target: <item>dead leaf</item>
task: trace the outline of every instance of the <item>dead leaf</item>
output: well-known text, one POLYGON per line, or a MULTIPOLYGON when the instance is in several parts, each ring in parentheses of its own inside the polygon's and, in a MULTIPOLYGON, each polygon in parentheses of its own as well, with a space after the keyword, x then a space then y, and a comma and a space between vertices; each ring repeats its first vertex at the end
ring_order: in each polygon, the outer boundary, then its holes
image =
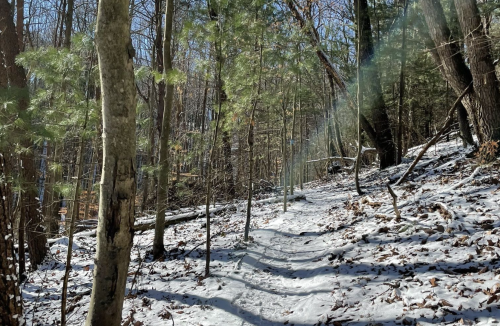
POLYGON ((443 306, 452 307, 454 306, 447 301, 448 300, 441 299, 439 302, 440 305, 443 306))
POLYGON ((490 290, 490 292, 491 294, 495 294, 500 292, 500 283, 496 283, 490 290))
POLYGON ((488 272, 489 268, 488 270, 488 266, 485 266, 485 267, 481 269, 478 273, 478 274, 482 274, 488 272))
POLYGON ((437 284, 437 280, 436 278, 432 278, 431 280, 430 278, 430 282, 432 286, 433 287, 435 287, 439 284, 437 284))
POLYGON ((498 297, 495 293, 495 295, 490 296, 487 302, 487 304, 490 304, 495 301, 498 301, 498 297))

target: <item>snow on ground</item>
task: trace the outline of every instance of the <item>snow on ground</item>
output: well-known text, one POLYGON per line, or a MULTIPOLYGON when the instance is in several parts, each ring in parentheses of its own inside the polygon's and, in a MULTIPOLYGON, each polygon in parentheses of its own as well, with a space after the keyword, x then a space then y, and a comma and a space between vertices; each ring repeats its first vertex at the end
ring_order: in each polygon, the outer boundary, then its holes
MULTIPOLYGON (((203 278, 205 258, 203 218, 167 228, 165 235, 167 258, 161 262, 153 262, 149 253, 153 239, 153 230, 135 236, 123 314, 124 325, 263 325, 494 325, 500 323, 500 220, 499 163, 477 167, 474 159, 465 159, 465 152, 454 142, 439 145, 431 150, 418 165, 412 181, 393 188, 397 195, 402 218, 399 222, 395 217, 391 198, 385 186, 389 178, 402 173, 408 164, 379 172, 374 169, 364 172, 361 181, 367 194, 360 196, 356 194, 351 176, 336 176, 334 180, 311 183, 303 192, 308 199, 289 203, 287 212, 283 214, 281 204, 258 204, 253 207, 251 241, 247 244, 241 241, 245 215, 244 203, 235 211, 228 211, 213 217, 213 246, 210 278, 203 278)), ((58 323, 60 310, 60 296, 67 241, 59 240, 51 248, 52 257, 40 270, 31 274, 22 288, 28 325, 54 325, 58 323)), ((95 238, 77 235, 74 248, 73 267, 70 277, 68 325, 81 325, 86 315, 91 290, 95 238)))

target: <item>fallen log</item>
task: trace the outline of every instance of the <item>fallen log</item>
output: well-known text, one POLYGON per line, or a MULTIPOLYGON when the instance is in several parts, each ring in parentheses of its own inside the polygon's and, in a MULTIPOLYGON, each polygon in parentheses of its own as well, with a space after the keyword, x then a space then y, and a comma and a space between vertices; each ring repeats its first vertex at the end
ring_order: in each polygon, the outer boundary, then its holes
POLYGON ((344 161, 342 160, 354 162, 355 160, 354 158, 344 157, 325 157, 327 158, 323 158, 314 160, 306 161, 306 163, 315 163, 325 161, 344 161))
MULTIPOLYGON (((167 217, 165 221, 165 226, 173 225, 205 216, 205 209, 168 217, 167 217)), ((134 231, 143 231, 147 230, 154 229, 156 218, 148 220, 147 222, 142 221, 134 226, 134 231)), ((279 203, 283 201, 283 197, 276 197, 254 201, 254 205, 262 204, 266 204, 279 203)), ((232 204, 213 208, 210 209, 210 214, 214 214, 223 210, 237 209, 237 204, 232 204)), ((295 195, 288 196, 287 201, 297 201, 306 199, 305 195, 301 194, 297 194, 295 195)))
MULTIPOLYGON (((167 216, 165 222, 165 227, 177 224, 205 216, 205 209, 197 210, 180 214, 167 216)), ((154 229, 156 220, 155 218, 145 220, 137 221, 134 227, 134 231, 144 231, 154 229)), ((270 198, 254 201, 254 205, 258 205, 278 203, 283 202, 283 197, 273 197, 275 198, 270 198)), ((231 205, 220 206, 209 209, 210 214, 215 214, 224 210, 236 209, 239 204, 229 204, 231 205)), ((96 229, 82 232, 75 233, 76 237, 88 236, 95 237, 96 233, 96 229)), ((288 196, 287 200, 290 201, 306 200, 306 196, 302 194, 297 194, 295 195, 288 196)), ((56 239, 48 239, 49 245, 53 244, 63 238, 58 238, 56 239)))

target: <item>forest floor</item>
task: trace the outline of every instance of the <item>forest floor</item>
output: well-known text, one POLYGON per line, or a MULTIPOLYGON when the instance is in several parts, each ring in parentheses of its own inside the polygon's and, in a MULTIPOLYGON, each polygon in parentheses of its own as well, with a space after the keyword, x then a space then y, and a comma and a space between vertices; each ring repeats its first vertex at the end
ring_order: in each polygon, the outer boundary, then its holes
MULTIPOLYGON (((465 157, 466 152, 454 141, 433 147, 418 165, 411 182, 393 188, 397 195, 402 218, 397 221, 386 185, 388 178, 403 173, 409 163, 382 171, 365 168, 361 179, 366 195, 358 196, 354 189, 353 176, 339 175, 330 180, 310 183, 302 193, 307 199, 289 203, 287 213, 282 213, 282 204, 254 205, 252 216, 251 241, 247 244, 242 241, 245 213, 244 202, 235 210, 213 216, 211 277, 203 279, 205 260, 203 218, 167 228, 165 236, 167 255, 166 261, 152 262, 150 252, 154 230, 135 235, 123 313, 123 325, 257 325, 494 325, 500 323, 500 189, 499 162, 478 167, 476 161, 465 157)), ((60 317, 60 293, 68 239, 61 239, 51 246, 52 257, 37 271, 30 274, 28 280, 22 287, 27 325, 56 325, 60 317)), ((68 325, 82 325, 89 303, 96 241, 94 237, 76 235, 70 285, 68 325)))

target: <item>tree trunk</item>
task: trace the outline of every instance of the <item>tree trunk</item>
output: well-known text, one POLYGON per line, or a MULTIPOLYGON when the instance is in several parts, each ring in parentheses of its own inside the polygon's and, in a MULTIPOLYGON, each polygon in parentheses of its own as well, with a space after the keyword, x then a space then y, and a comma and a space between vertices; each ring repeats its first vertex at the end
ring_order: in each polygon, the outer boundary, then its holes
MULTIPOLYGON (((71 270, 71 262, 73 242, 75 227, 75 222, 78 218, 79 214, 79 203, 81 183, 83 172, 84 144, 83 135, 85 131, 88 117, 88 110, 85 117, 85 122, 81 133, 79 137, 79 144, 76 167, 76 180, 71 213, 69 210, 69 227, 68 242, 65 272, 63 279, 63 287, 61 297, 61 326, 66 326, 66 310, 67 290, 69 279, 69 274, 71 270)), ((66 229, 68 226, 68 219, 66 219, 66 229)))
MULTIPOLYGON (((472 83, 472 75, 466 64, 458 44, 454 39, 447 24, 442 6, 438 0, 421 0, 421 5, 433 44, 429 46, 432 55, 438 66, 441 66, 440 70, 443 76, 458 95, 472 83)), ((480 111, 480 104, 477 99, 476 89, 472 89, 462 98, 462 104, 466 109, 480 143, 484 141, 485 137, 479 126, 478 112, 480 111)))
MULTIPOLYGON (((154 47, 156 50, 156 57, 157 71, 163 74, 164 68, 164 58, 162 42, 162 15, 161 6, 162 0, 155 0, 155 13, 156 31, 154 47)), ((161 135, 164 110, 165 88, 166 86, 165 81, 161 81, 158 84, 158 94, 157 117, 157 124, 158 134, 161 135)))
MULTIPOLYGON (((47 250, 46 244, 47 244, 43 223, 43 217, 40 211, 40 204, 38 200, 37 177, 34 154, 31 149, 32 145, 30 138, 21 138, 21 145, 28 150, 25 151, 20 155, 22 163, 21 173, 23 194, 21 208, 21 213, 26 221, 26 232, 28 240, 28 250, 30 255, 31 265, 31 269, 36 269, 46 256, 47 250)), ((28 126, 32 124, 27 112, 29 104, 29 91, 27 85, 26 75, 24 69, 15 63, 15 58, 19 53, 18 40, 12 16, 8 16, 11 12, 10 4, 5 0, 0 0, 0 28, 2 36, 0 40, 0 46, 3 52, 5 65, 10 87, 18 90, 19 94, 18 105, 19 117, 23 119, 28 126)), ((18 130, 20 135, 24 131, 18 130)))
POLYGON ((478 8, 475 0, 455 0, 458 17, 465 40, 469 61, 470 69, 474 83, 474 90, 477 95, 480 106, 478 117, 479 127, 483 136, 483 141, 500 140, 500 99, 499 83, 495 71, 495 67, 492 59, 490 41, 485 32, 478 8))
POLYGON ((120 326, 131 249, 133 242, 134 208, 136 185, 135 161, 136 151, 135 119, 136 115, 136 93, 133 68, 133 59, 135 52, 130 38, 128 0, 99 0, 96 34, 102 92, 103 136, 103 146, 104 152, 99 205, 99 222, 97 232, 97 247, 92 294, 86 321, 87 326, 95 326, 99 325, 120 326))
MULTIPOLYGON (((19 280, 16 270, 16 256, 14 250, 14 227, 15 219, 12 210, 12 205, 11 201, 13 197, 12 191, 11 176, 12 161, 10 149, 13 145, 8 144, 5 139, 0 139, 0 179, 5 181, 0 183, 0 273, 2 277, 0 284, 0 324, 13 326, 24 325, 22 307, 22 300, 20 299, 19 280)), ((5 44, 3 40, 3 33, 0 33, 0 91, 8 90, 8 84, 7 71, 4 65, 4 58, 2 49, 5 44)), ((9 11, 10 7, 7 1, 0 0, 0 19, 8 19, 6 15, 9 11)))
MULTIPOLYGON (((362 128, 375 146, 379 152, 380 162, 380 168, 385 168, 395 163, 395 149, 389 124, 387 115, 385 111, 385 105, 381 96, 381 89, 377 69, 372 69, 371 77, 369 76, 372 92, 379 95, 373 99, 373 109, 371 117, 372 125, 363 113, 360 117, 362 128)), ((320 48, 319 35, 312 22, 307 21, 300 13, 293 0, 282 0, 290 9, 293 15, 298 22, 301 28, 309 36, 309 40, 312 46, 316 49, 316 53, 320 61, 325 68, 329 76, 339 88, 342 94, 346 99, 351 112, 356 113, 356 106, 352 98, 348 92, 347 86, 338 73, 327 54, 320 48)), ((371 42, 371 28, 367 14, 364 20, 364 28, 368 28, 370 32, 367 37, 365 49, 368 50, 373 54, 373 45, 371 42)), ((371 60, 371 57, 365 58, 367 66, 371 60)), ((366 8, 366 1, 364 1, 365 6, 366 8)))
MULTIPOLYGON (((0 182, 0 272, 2 276, 2 280, 0 283, 0 324, 12 326, 24 325, 22 310, 22 301, 20 295, 18 279, 16 276, 16 256, 14 252, 14 218, 11 211, 12 186, 10 182, 0 182)), ((3 180, 11 180, 10 172, 11 174, 10 154, 7 147, 1 148, 0 161, 0 177, 3 180)), ((0 10, 3 10, 2 6, 0 3, 0 10)), ((0 89, 5 88, 0 84, 0 89)))
POLYGON ((282 107, 282 119, 283 123, 282 146, 282 168, 283 190, 283 211, 286 212, 287 210, 287 186, 286 167, 287 163, 286 150, 286 136, 287 132, 286 125, 286 98, 283 98, 282 107))
MULTIPOLYGON (((290 195, 294 195, 294 143, 295 141, 294 136, 295 132, 296 112, 296 95, 295 93, 293 101, 292 116, 292 123, 290 141, 290 195)), ((330 142, 332 139, 328 137, 330 142)))
POLYGON ((66 19, 65 24, 65 25, 64 47, 69 50, 71 46, 71 36, 73 24, 73 22, 74 0, 67 0, 67 9, 65 19, 66 19))
POLYGON ((362 142, 361 141, 361 122, 360 124, 361 109, 363 105, 363 95, 362 91, 364 82, 363 75, 361 69, 362 61, 362 41, 365 32, 362 26, 361 5, 361 0, 353 0, 356 2, 355 9, 356 7, 357 27, 357 34, 358 38, 357 47, 357 62, 356 66, 357 70, 357 80, 358 78, 357 93, 358 116, 357 123, 357 139, 358 143, 356 159, 355 166, 355 185, 358 195, 362 195, 363 193, 360 187, 359 180, 359 174, 361 155, 362 142))
MULTIPOLYGON (((158 259, 163 256, 164 250, 164 229, 166 209, 167 207, 169 182, 168 181, 170 161, 169 145, 170 127, 170 123, 173 100, 174 84, 166 79, 166 89, 164 102, 165 108, 163 116, 163 120, 160 141, 160 151, 157 196, 157 218, 153 248, 153 255, 154 259, 158 259)), ((173 0, 167 0, 163 49, 164 76, 168 76, 172 71, 172 59, 171 54, 172 50, 171 45, 173 21, 173 0)))
POLYGON ((385 168, 395 164, 396 155, 396 151, 393 140, 390 126, 382 91, 377 64, 373 61, 374 55, 374 50, 370 20, 368 12, 368 7, 367 0, 355 0, 355 9, 359 16, 361 36, 359 39, 359 54, 362 67, 363 103, 362 112, 368 113, 374 129, 375 135, 374 147, 375 146, 379 155, 380 163, 380 168, 385 168))
POLYGON ((403 107, 405 88, 405 77, 406 55, 406 38, 407 16, 407 0, 404 0, 403 7, 403 16, 401 56, 401 64, 399 80, 399 88, 398 111, 398 119, 397 142, 397 153, 396 164, 400 164, 402 160, 403 152, 403 107))
POLYGON ((253 86, 255 91, 253 92, 252 107, 248 129, 247 143, 249 147, 249 151, 248 156, 249 159, 248 164, 249 168, 248 175, 248 182, 247 205, 246 220, 244 234, 244 242, 248 241, 249 235, 250 224, 251 214, 251 207, 253 192, 254 163, 254 138, 255 118, 255 114, 259 100, 261 88, 262 64, 263 59, 262 56, 263 46, 258 44, 259 40, 257 39, 255 43, 255 51, 259 51, 259 77, 256 85, 253 86))
POLYGON ((89 170, 89 175, 87 183, 86 197, 84 209, 84 215, 83 219, 86 220, 88 219, 90 209, 90 205, 92 200, 93 180, 93 173, 95 169, 97 162, 97 142, 95 139, 92 143, 92 153, 91 164, 89 170))

